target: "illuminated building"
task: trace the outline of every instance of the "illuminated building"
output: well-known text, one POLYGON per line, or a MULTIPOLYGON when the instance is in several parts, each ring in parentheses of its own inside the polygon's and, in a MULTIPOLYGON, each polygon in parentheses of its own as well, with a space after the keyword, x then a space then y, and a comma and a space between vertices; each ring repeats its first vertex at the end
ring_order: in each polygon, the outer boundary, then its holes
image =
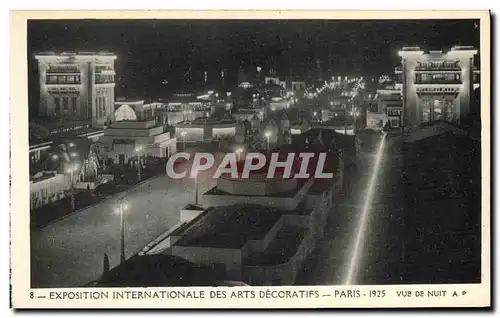
POLYGON ((401 127, 401 122, 403 118, 403 109, 402 98, 400 90, 396 89, 387 88, 385 89, 377 90, 376 100, 377 104, 377 108, 375 112, 367 112, 367 127, 372 129, 381 128, 388 122, 392 128, 401 127))
POLYGON ((101 53, 85 52, 56 54, 51 51, 34 55, 37 60, 40 79, 40 95, 39 116, 52 118, 63 117, 75 120, 84 120, 91 121, 93 127, 102 127, 108 120, 113 120, 115 76, 114 63, 116 55, 109 53, 101 53))
POLYGON ((181 122, 194 120, 200 117, 207 117, 211 115, 213 111, 211 99, 211 94, 206 94, 197 96, 192 93, 175 93, 169 100, 166 105, 166 113, 168 125, 174 125, 181 122))
POLYGON ((158 124, 156 120, 146 117, 138 118, 137 113, 131 106, 125 104, 120 106, 114 113, 115 122, 104 130, 104 134, 99 140, 100 146, 102 153, 106 155, 108 160, 116 164, 128 164, 137 160, 138 152, 140 148, 140 155, 146 157, 165 158, 170 156, 176 152, 176 138, 170 138, 170 132, 165 132, 162 124, 158 124))
MULTIPOLYGON (((217 185, 201 195, 200 206, 189 205, 181 210, 181 223, 169 233, 168 237, 152 248, 141 251, 139 255, 164 254, 182 258, 199 266, 221 265, 224 270, 224 276, 227 280, 244 282, 253 285, 292 285, 303 263, 314 249, 317 238, 322 236, 327 218, 332 207, 334 194, 339 190, 342 182, 340 171, 343 166, 342 155, 334 152, 322 145, 322 137, 317 134, 312 139, 305 135, 294 148, 289 145, 277 150, 283 155, 295 152, 330 153, 324 171, 332 172, 334 176, 325 182, 306 176, 302 179, 284 177, 284 168, 278 168, 274 178, 266 178, 268 166, 252 171, 247 179, 240 177, 244 167, 244 159, 237 162, 237 177, 225 172, 217 180, 217 185)), ((291 164, 291 171, 294 175, 301 169, 300 161, 296 158, 291 164)), ((308 168, 316 167, 316 163, 309 162, 308 168)), ((311 176, 315 173, 307 168, 311 176)), ((280 156, 280 161, 286 160, 280 156)))
POLYGON ((473 90, 479 85, 479 72, 474 66, 474 56, 478 53, 475 48, 468 46, 453 46, 449 52, 437 51, 425 52, 418 47, 404 47, 399 53, 402 59, 401 64, 396 70, 397 83, 402 91, 405 121, 409 125, 415 125, 436 120, 458 121, 469 113, 473 90))
POLYGON ((227 111, 222 117, 200 118, 190 121, 186 121, 175 124, 175 135, 179 142, 186 143, 207 142, 225 140, 234 140, 236 133, 237 122, 227 111))
POLYGON ((31 209, 40 207, 51 202, 54 202, 65 197, 65 193, 69 187, 68 181, 64 174, 53 171, 44 171, 36 174, 30 178, 30 204, 31 209))

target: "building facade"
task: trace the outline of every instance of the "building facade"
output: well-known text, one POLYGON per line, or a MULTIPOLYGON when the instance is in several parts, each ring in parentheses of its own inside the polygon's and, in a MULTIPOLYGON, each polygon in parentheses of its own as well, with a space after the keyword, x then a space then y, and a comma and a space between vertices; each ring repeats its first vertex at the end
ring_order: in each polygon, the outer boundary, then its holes
POLYGON ((479 86, 479 72, 474 65, 474 57, 478 52, 475 48, 468 46, 453 46, 449 52, 437 51, 424 52, 420 47, 405 47, 398 53, 401 57, 401 65, 395 69, 397 86, 401 88, 403 100, 404 114, 404 122, 408 125, 416 125, 437 120, 443 120, 457 122, 469 113, 473 90, 479 86))
POLYGON ((158 124, 156 120, 138 120, 136 112, 129 105, 123 105, 115 111, 116 121, 104 130, 104 134, 99 138, 100 148, 107 159, 115 164, 128 164, 135 162, 138 156, 138 149, 140 157, 167 158, 176 152, 176 139, 170 137, 170 133, 165 131, 163 125, 158 124))
POLYGON ((73 120, 82 120, 91 121, 93 127, 102 127, 108 120, 113 120, 115 77, 114 63, 116 55, 109 53, 103 53, 85 52, 56 54, 51 51, 34 55, 38 62, 38 66, 40 85, 40 95, 39 116, 53 118, 64 117, 73 120))

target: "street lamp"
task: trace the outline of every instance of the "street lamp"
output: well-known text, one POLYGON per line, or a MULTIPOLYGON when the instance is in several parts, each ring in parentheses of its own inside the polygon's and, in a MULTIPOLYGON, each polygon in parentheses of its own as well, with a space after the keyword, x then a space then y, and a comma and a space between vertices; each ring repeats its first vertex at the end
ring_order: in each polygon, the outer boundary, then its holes
POLYGON ((243 149, 241 148, 237 148, 235 152, 236 152, 238 160, 239 162, 241 159, 241 154, 243 151, 243 149))
POLYGON ((269 152, 270 148, 269 150, 270 146, 270 137, 271 133, 269 132, 265 132, 265 136, 267 140, 267 146, 266 151, 269 152))
POLYGON ((198 186, 199 188, 198 181, 198 176, 199 172, 197 169, 195 172, 194 182, 195 188, 195 205, 198 205, 198 186))
POLYGON ((181 134, 181 135, 183 138, 183 149, 187 148, 186 147, 186 135, 187 135, 186 131, 182 131, 181 134))
POLYGON ((119 214, 120 216, 120 233, 121 231, 120 238, 121 243, 120 254, 120 263, 123 263, 125 260, 125 237, 124 233, 125 229, 125 225, 124 212, 125 212, 129 209, 129 205, 125 198, 121 198, 117 200, 117 206, 115 212, 119 214))
POLYGON ((141 179, 141 156, 142 146, 138 146, 140 147, 136 147, 135 151, 137 152, 138 164, 137 166, 138 170, 137 174, 138 178, 138 181, 142 180, 141 179))
POLYGON ((67 170, 68 175, 69 173, 70 181, 70 200, 71 210, 73 211, 75 208, 74 186, 74 172, 77 171, 78 167, 78 165, 74 164, 76 165, 71 165, 67 170))

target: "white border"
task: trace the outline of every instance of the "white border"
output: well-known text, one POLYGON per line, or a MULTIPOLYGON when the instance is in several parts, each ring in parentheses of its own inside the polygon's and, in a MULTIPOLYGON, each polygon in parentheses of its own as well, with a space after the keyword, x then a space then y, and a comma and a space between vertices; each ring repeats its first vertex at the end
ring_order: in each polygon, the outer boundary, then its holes
MULTIPOLYGON (((489 79, 486 79, 486 81, 484 81, 485 72, 483 71, 482 75, 483 77, 482 82, 482 86, 485 87, 485 83, 489 83, 489 79)), ((414 16, 415 12, 409 12, 411 13, 405 12, 407 13, 400 12, 397 14, 401 13, 404 16, 414 16)), ((18 139, 19 141, 21 137, 16 133, 16 142, 14 143, 18 143, 18 139)), ((483 42, 483 37, 481 40, 481 44, 483 47, 484 40, 483 42)), ((484 89, 482 92, 484 98, 484 96, 486 94, 484 89)), ((19 156, 21 159, 22 157, 22 155, 18 155, 16 154, 16 158, 19 156)), ((482 61, 482 66, 485 66, 484 61, 482 61)), ((487 114, 483 113, 482 115, 489 115, 489 113, 487 114)), ((433 15, 437 12, 433 12, 432 15, 433 15)), ((486 154, 487 157, 489 157, 489 154, 486 154)), ((484 55, 484 53, 482 53, 482 58, 484 55)), ((483 101, 488 99, 484 99, 483 97, 483 101)), ((66 17, 65 13, 63 16, 66 17)), ((18 122, 14 120, 13 122, 17 122, 16 123, 18 122)), ((18 97, 14 95, 13 97, 18 97)), ((14 110, 13 112, 13 116, 14 116, 14 110)), ((11 104, 14 105, 15 105, 15 103, 11 104)), ((482 28, 483 29, 484 29, 483 25, 482 28)), ((433 6, 436 7, 436 5, 433 6)), ((13 83, 15 83, 14 80, 13 83)), ((17 111, 17 110, 15 111, 16 113, 17 111)), ((355 17, 358 18, 360 17, 355 17)), ((23 57, 25 54, 24 52, 24 54, 23 57)), ((27 142, 27 137, 26 140, 27 142)), ((488 171, 489 173, 489 168, 488 171)), ((488 264, 489 266, 489 261, 488 264)), ((427 13, 429 13, 428 11, 427 13)), ((483 51, 482 49, 481 51, 483 51)), ((5 127, 4 125, 3 127, 5 127)), ((322 16, 322 13, 321 14, 322 16)), ((456 18, 456 15, 455 16, 456 18)), ((484 153, 483 154, 484 156, 484 153)))

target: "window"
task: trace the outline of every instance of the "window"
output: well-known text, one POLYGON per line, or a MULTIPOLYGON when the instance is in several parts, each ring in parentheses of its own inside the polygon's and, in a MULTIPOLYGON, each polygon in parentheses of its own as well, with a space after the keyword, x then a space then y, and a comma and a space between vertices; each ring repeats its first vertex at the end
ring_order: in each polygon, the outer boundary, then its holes
POLYGON ((439 120, 443 119, 443 101, 440 99, 436 99, 434 100, 433 111, 433 116, 434 120, 439 120))
POLYGON ((58 83, 63 84, 67 83, 66 82, 66 76, 59 76, 58 79, 58 83))
POLYGON ((67 97, 63 97, 63 110, 66 111, 68 110, 69 106, 69 98, 67 97))
POLYGON ((422 111, 422 121, 425 123, 430 121, 431 119, 431 104, 430 100, 423 100, 421 101, 422 111))
POLYGON ((76 113, 77 111, 77 97, 71 97, 71 101, 72 107, 73 112, 76 113))
POLYGON ((66 79, 68 83, 74 83, 75 81, 75 76, 67 76, 66 79))
POLYGON ((60 97, 54 97, 54 101, 55 107, 54 109, 56 113, 59 113, 61 110, 61 102, 60 97))

